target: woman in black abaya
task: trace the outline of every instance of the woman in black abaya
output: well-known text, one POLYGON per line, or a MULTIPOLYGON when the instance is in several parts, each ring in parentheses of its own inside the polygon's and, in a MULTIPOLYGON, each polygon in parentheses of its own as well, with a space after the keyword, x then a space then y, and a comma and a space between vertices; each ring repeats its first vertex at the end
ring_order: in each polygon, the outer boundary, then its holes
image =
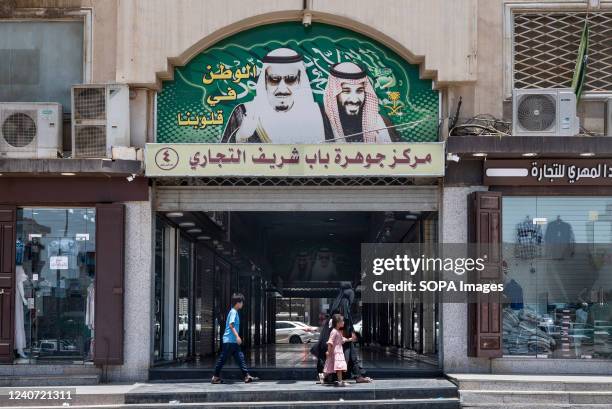
MULTIPOLYGON (((311 348, 311 353, 317 357, 317 373, 322 375, 326 357, 327 343, 331 329, 329 322, 329 317, 334 314, 343 314, 345 323, 344 330, 344 336, 348 338, 352 338, 353 342, 348 342, 344 343, 343 347, 349 375, 355 379, 357 383, 367 383, 372 382, 371 378, 365 376, 365 371, 362 366, 354 343, 357 339, 355 332, 354 334, 353 323, 351 313, 351 307, 354 301, 354 291, 349 284, 343 284, 338 295, 331 306, 328 317, 324 322, 320 330, 319 342, 311 348)), ((333 382, 333 379, 325 379, 324 382, 333 382)))

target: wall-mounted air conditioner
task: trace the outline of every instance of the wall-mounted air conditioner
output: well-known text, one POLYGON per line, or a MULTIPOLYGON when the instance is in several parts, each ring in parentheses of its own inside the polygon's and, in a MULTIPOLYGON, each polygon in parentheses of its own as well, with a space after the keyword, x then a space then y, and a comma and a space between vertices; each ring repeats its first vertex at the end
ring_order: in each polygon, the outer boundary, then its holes
POLYGON ((72 86, 72 158, 111 158, 112 152, 112 147, 130 147, 129 98, 129 87, 124 84, 84 84, 72 86))
POLYGON ((0 157, 11 158, 29 158, 33 159, 56 158, 62 149, 62 106, 58 103, 24 103, 0 102, 0 157))
POLYGON ((513 135, 520 136, 573 136, 578 134, 580 130, 578 118, 576 114, 576 97, 572 89, 513 89, 513 135))

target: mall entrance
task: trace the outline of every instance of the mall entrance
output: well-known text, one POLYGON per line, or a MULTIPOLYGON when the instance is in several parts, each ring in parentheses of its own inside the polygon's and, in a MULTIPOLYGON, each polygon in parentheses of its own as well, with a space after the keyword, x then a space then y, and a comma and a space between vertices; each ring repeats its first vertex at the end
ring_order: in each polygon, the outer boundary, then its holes
MULTIPOLYGON (((437 243, 438 213, 432 210, 400 211, 162 211, 156 213, 155 244, 154 365, 151 378, 163 378, 172 371, 211 370, 218 355, 232 292, 245 294, 246 302, 241 314, 240 332, 248 366, 262 370, 282 369, 303 372, 309 380, 315 372, 316 359, 309 351, 319 338, 320 327, 329 320, 328 309, 343 287, 355 290, 351 313, 362 365, 371 376, 438 374, 439 311, 435 300, 421 300, 410 294, 400 295, 394 303, 370 304, 361 301, 360 249, 362 243, 437 243)), ((231 359, 226 367, 237 368, 231 359)), ((183 377, 199 377, 202 372, 183 377)))

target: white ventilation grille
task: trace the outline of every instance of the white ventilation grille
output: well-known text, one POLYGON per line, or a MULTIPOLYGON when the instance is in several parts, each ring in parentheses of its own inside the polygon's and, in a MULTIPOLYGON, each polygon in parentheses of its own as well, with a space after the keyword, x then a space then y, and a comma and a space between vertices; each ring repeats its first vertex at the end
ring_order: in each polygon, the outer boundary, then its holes
POLYGON ((16 112, 7 110, 8 111, 1 111, 0 122, 1 135, 8 148, 22 149, 30 145, 35 149, 36 147, 35 140, 36 142, 37 128, 36 124, 37 116, 37 111, 20 111, 16 112))
POLYGON ((556 101, 553 96, 544 94, 521 95, 517 104, 517 121, 523 129, 533 132, 546 131, 555 126, 556 116, 556 101))
POLYGON ((82 158, 96 158, 105 157, 106 153, 106 125, 90 126, 79 126, 75 127, 74 144, 73 148, 75 157, 82 158))
MULTIPOLYGON (((586 16, 585 12, 514 12, 514 21, 513 54, 514 59, 513 72, 514 88, 522 89, 541 88, 563 88, 570 87, 575 66, 579 44, 586 16)), ((591 12, 589 16, 590 35, 588 68, 584 92, 612 92, 612 12, 591 12)))
POLYGON ((104 120, 106 116, 105 88, 103 87, 75 88, 74 93, 74 107, 75 111, 74 115, 76 120, 104 120))

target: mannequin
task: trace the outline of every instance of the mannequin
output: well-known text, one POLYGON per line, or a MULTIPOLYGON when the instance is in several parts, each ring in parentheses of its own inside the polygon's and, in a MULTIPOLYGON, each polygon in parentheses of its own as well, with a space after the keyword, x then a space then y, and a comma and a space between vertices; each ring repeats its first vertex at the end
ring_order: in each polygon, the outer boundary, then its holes
POLYGON ((27 306, 28 304, 24 292, 24 282, 28 280, 28 277, 23 269, 22 265, 16 265, 16 275, 15 308, 15 348, 19 357, 24 358, 28 358, 24 351, 26 344, 26 337, 25 333, 23 305, 27 306))
POLYGON ((85 320, 85 325, 89 328, 91 337, 90 341, 90 345, 89 352, 91 358, 93 359, 94 349, 94 339, 95 317, 95 282, 90 274, 91 281, 87 289, 86 311, 85 320))

